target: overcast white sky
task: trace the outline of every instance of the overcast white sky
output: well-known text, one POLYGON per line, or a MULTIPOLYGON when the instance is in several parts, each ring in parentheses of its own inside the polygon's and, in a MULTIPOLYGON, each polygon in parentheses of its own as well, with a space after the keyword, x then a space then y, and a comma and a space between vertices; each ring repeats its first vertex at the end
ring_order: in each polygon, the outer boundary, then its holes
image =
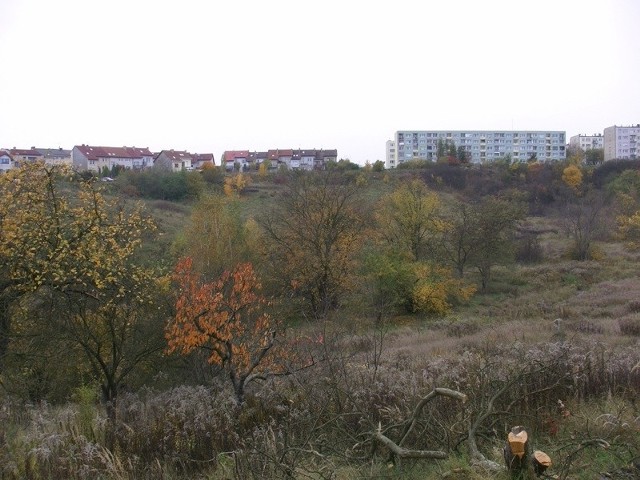
POLYGON ((225 149, 337 148, 339 157, 361 163, 385 158, 385 142, 401 129, 506 129, 565 130, 568 136, 601 132, 606 126, 640 123, 640 0, 371 0, 367 1, 335 0, 0 0, 0 148, 71 147, 77 144, 148 147, 155 151, 172 148, 214 153, 217 162, 225 149))

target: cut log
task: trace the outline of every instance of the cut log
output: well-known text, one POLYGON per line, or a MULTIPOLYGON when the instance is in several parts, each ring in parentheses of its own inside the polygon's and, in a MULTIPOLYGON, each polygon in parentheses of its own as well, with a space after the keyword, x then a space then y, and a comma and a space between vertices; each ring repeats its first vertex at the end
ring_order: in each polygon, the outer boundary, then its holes
POLYGON ((537 450, 533 452, 532 461, 536 475, 541 475, 548 468, 552 465, 551 458, 545 453, 541 451, 537 450))

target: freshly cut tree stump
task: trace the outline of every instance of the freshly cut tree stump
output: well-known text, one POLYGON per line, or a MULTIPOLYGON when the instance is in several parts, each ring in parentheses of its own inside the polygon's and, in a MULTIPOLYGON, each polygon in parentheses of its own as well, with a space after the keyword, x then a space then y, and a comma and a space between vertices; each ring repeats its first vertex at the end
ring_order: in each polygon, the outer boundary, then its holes
POLYGON ((545 453, 541 451, 538 450, 534 451, 532 461, 535 473, 539 476, 548 468, 551 466, 552 462, 550 457, 545 453))
POLYGON ((517 426, 512 428, 511 432, 508 434, 507 443, 504 448, 504 455, 506 466, 510 473, 512 478, 520 479, 533 478, 534 473, 539 476, 552 464, 551 459, 547 454, 541 451, 537 450, 530 454, 528 434, 523 426, 517 426))
POLYGON ((511 471, 522 471, 528 463, 529 458, 528 449, 528 435, 523 426, 514 426, 508 436, 507 444, 504 449, 504 455, 507 468, 511 471))

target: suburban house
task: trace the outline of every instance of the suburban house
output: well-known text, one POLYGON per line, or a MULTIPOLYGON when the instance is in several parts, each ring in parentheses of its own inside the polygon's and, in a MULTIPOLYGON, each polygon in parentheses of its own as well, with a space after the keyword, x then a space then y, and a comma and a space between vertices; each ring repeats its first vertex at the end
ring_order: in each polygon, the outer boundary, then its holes
MULTIPOLYGON (((259 165, 268 160, 268 152, 264 151, 262 152, 249 152, 248 163, 251 165, 259 165)), ((270 164, 270 168, 276 168, 276 166, 271 166, 270 164)))
POLYGON ((154 166, 176 172, 184 170, 193 170, 192 160, 192 156, 189 152, 174 150, 163 150, 155 157, 154 166))
POLYGON ((337 150, 322 150, 312 149, 306 150, 296 149, 272 149, 265 152, 251 152, 247 150, 237 151, 224 151, 222 163, 228 171, 236 169, 241 170, 251 167, 253 168, 268 160, 270 169, 276 169, 282 166, 294 170, 321 170, 325 168, 328 161, 337 161, 337 150))
POLYGON ((41 160, 44 160, 44 155, 38 150, 33 147, 30 149, 18 149, 14 148, 8 151, 13 160, 14 165, 18 165, 25 162, 33 162, 41 160))
POLYGON ((9 152, 4 150, 0 150, 0 171, 3 172, 7 171, 13 167, 13 160, 9 152))
POLYGON ((284 164, 287 168, 291 168, 291 161, 293 154, 293 150, 289 149, 282 150, 278 149, 268 150, 268 159, 271 163, 272 166, 276 166, 278 168, 284 164))
POLYGON ((71 150, 66 150, 61 148, 55 149, 36 148, 43 156, 44 161, 46 165, 71 165, 72 163, 71 150))
POLYGON ((211 166, 215 166, 214 154, 210 153, 198 154, 197 153, 192 155, 192 165, 196 170, 200 170, 207 165, 211 166))
POLYGON ((105 167, 110 170, 115 166, 121 167, 127 169, 141 169, 149 167, 153 165, 153 155, 148 148, 124 147, 114 147, 92 146, 84 145, 74 146, 71 154, 73 166, 79 169, 92 171, 98 173, 105 167))
POLYGON ((235 170, 233 169, 243 170, 249 162, 249 150, 243 150, 241 151, 224 151, 221 164, 227 171, 235 170))

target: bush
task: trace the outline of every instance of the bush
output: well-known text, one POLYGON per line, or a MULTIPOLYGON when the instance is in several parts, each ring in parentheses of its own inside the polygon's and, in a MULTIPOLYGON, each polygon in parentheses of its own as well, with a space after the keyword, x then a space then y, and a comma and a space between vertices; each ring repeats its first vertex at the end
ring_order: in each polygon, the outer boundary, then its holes
POLYGON ((117 189, 122 193, 126 195, 139 196, 146 198, 173 201, 180 201, 189 198, 196 198, 204 189, 205 182, 199 172, 188 172, 184 171, 175 173, 170 171, 157 168, 154 168, 149 170, 139 171, 128 170, 120 174, 114 183, 117 189))
POLYGON ((640 337, 640 318, 627 318, 619 320, 618 324, 621 332, 624 335, 640 337))
POLYGON ((604 334, 604 328, 600 325, 599 325, 587 320, 582 320, 578 322, 568 324, 567 328, 574 331, 586 334, 604 334))
POLYGON ((534 234, 528 234, 517 240, 516 248, 516 258, 517 262, 522 263, 529 264, 541 262, 543 259, 543 250, 538 236, 534 234))
POLYGON ((471 335, 476 333, 481 329, 477 322, 470 320, 462 320, 460 321, 454 321, 450 323, 447 327, 446 331, 448 336, 453 337, 461 338, 463 336, 471 335))

